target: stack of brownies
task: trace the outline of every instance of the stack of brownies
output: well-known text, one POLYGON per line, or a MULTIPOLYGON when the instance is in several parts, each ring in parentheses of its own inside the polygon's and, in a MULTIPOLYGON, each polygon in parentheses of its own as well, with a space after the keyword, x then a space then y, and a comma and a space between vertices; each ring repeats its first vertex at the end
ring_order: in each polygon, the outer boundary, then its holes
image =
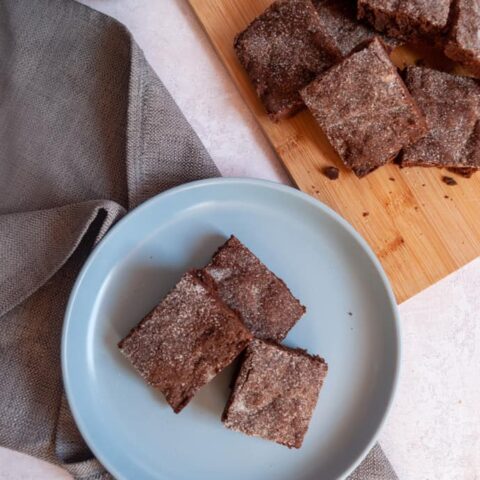
POLYGON ((347 167, 361 178, 382 165, 394 161, 404 167, 417 166, 446 168, 467 177, 480 168, 480 85, 476 79, 415 65, 409 66, 401 75, 390 59, 391 50, 402 43, 428 43, 442 50, 446 56, 458 62, 473 75, 480 75, 480 2, 475 0, 340 0, 277 0, 234 39, 234 48, 269 115, 273 121, 294 115, 306 105, 347 167))
POLYGON ((301 349, 292 349, 279 344, 304 313, 305 309, 293 295, 283 281, 277 277, 248 249, 233 235, 215 254, 210 264, 200 270, 187 272, 165 299, 119 343, 120 350, 148 383, 161 391, 175 412, 180 412, 200 389, 243 352, 240 367, 222 419, 227 428, 274 441, 290 448, 300 448, 316 404, 328 367, 324 360, 301 349))

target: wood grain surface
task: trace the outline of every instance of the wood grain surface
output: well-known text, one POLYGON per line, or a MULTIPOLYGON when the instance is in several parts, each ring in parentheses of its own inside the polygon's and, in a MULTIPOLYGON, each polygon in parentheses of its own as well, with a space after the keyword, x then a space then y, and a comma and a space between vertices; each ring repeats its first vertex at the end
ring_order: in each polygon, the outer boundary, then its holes
MULTIPOLYGON (((480 255, 480 172, 470 179, 454 176, 459 185, 449 186, 440 180, 447 172, 437 169, 413 168, 401 170, 393 165, 381 168, 361 180, 345 168, 308 111, 304 111, 293 118, 276 123, 269 120, 234 53, 233 37, 270 4, 270 0, 188 0, 220 57, 295 183, 300 189, 327 204, 351 223, 369 243, 379 258, 391 282, 398 302, 402 302, 480 255), (323 175, 322 168, 333 164, 340 168, 340 178, 334 182, 323 175)), ((422 57, 432 55, 430 51, 401 48, 394 51, 393 58, 399 67, 422 57)), ((431 57, 431 62, 444 61, 431 57)))

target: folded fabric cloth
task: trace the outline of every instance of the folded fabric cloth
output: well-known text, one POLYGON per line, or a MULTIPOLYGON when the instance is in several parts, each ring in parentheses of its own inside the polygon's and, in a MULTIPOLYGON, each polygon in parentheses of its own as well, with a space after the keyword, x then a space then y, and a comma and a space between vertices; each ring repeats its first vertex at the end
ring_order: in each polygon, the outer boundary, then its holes
MULTIPOLYGON (((151 196, 181 183, 220 174, 189 125, 125 28, 113 19, 70 0, 0 0, 0 378, 0 445, 34 455, 63 466, 77 479, 105 479, 111 477, 93 456, 76 428, 63 393, 60 366, 60 335, 66 303, 75 277, 92 248, 119 217, 151 196)), ((392 479, 397 478, 377 445, 351 478, 358 479, 392 479)))

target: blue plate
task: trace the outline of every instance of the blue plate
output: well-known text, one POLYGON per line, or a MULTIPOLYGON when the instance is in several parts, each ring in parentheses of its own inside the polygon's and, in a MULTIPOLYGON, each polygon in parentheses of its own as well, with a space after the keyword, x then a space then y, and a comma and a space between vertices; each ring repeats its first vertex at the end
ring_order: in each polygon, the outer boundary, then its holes
POLYGON ((116 478, 134 480, 311 480, 340 478, 352 471, 372 446, 389 409, 397 382, 400 350, 399 325, 395 301, 385 275, 371 250, 350 225, 331 210, 311 197, 289 187, 257 180, 241 179, 214 179, 187 184, 154 197, 130 213, 115 226, 93 252, 79 276, 69 301, 63 335, 62 356, 64 382, 70 406, 82 434, 97 457, 116 478), (173 413, 161 394, 144 383, 118 351, 117 342, 157 304, 186 270, 204 265, 230 234, 235 234, 274 272, 283 279, 307 308, 307 312, 286 338, 285 344, 305 348, 326 358, 329 364, 329 372, 302 448, 290 450, 277 444, 231 431, 223 427, 220 417, 227 399, 232 366, 209 383, 178 416, 173 413))

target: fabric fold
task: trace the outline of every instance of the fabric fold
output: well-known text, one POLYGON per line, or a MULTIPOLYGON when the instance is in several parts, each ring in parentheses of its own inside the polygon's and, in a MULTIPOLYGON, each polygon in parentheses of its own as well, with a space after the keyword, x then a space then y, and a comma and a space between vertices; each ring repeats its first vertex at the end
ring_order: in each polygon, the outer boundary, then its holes
POLYGON ((0 278, 0 317, 19 304, 44 284, 61 268, 74 252, 90 227, 96 221, 102 224, 97 237, 102 236, 118 217, 126 211, 120 205, 109 201, 87 201, 84 202, 51 209, 0 215, 0 263, 5 271, 0 278))
POLYGON ((129 207, 133 208, 155 194, 183 183, 186 174, 190 180, 219 176, 219 172, 209 156, 200 140, 181 113, 167 90, 151 68, 137 44, 132 42, 131 70, 129 94, 127 151, 127 170, 129 207))

